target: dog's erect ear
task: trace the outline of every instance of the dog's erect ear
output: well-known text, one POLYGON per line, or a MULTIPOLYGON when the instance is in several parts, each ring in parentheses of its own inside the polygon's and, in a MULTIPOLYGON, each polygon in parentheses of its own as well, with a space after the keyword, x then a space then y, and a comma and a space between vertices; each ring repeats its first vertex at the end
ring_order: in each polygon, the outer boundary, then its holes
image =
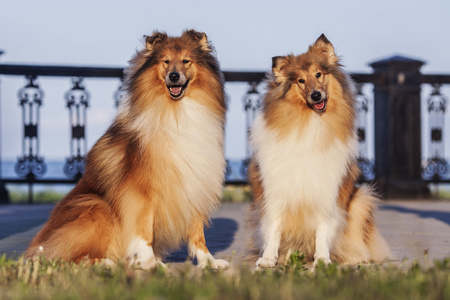
POLYGON ((211 48, 207 38, 207 36, 206 34, 202 32, 198 32, 194 30, 187 30, 182 34, 192 39, 199 43, 203 51, 211 51, 211 48))
POLYGON ((272 58, 272 71, 275 77, 277 82, 282 79, 286 77, 286 75, 284 71, 289 62, 287 57, 285 56, 276 56, 272 58))
POLYGON ((316 41, 312 47, 318 51, 322 54, 323 54, 330 64, 334 64, 338 62, 339 58, 335 55, 334 48, 330 41, 328 40, 324 34, 322 34, 316 41))
POLYGON ((168 38, 166 37, 168 37, 166 33, 154 32, 152 36, 144 36, 144 37, 146 41, 146 50, 149 51, 153 51, 154 47, 158 44, 162 42, 168 38))

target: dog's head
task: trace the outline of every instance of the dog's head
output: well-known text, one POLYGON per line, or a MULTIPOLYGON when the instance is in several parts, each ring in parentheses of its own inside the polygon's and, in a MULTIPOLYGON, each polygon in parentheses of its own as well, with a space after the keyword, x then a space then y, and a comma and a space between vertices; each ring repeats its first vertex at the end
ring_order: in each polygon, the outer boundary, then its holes
POLYGON ((146 37, 146 48, 149 53, 157 54, 157 59, 159 62, 158 70, 160 75, 160 79, 163 80, 167 88, 168 93, 173 100, 177 100, 182 99, 190 83, 195 77, 198 71, 199 53, 211 51, 206 34, 192 30, 184 32, 181 38, 168 38, 166 34, 162 34, 158 32, 146 37))
POLYGON ((170 100, 178 101, 184 98, 194 88, 195 84, 206 81, 219 82, 215 84, 220 88, 222 83, 222 75, 212 47, 207 38, 206 34, 192 30, 187 30, 179 37, 170 37, 165 33, 155 32, 150 36, 145 36, 145 49, 137 53, 131 61, 130 67, 127 71, 128 85, 133 91, 156 90, 156 86, 163 87, 164 91, 160 88, 155 93, 160 94, 165 93, 170 100))
POLYGON ((323 33, 312 46, 310 46, 307 52, 298 56, 291 55, 285 56, 277 56, 272 58, 272 69, 276 84, 286 93, 293 93, 309 107, 318 113, 323 113, 326 111, 328 102, 328 92, 330 80, 334 69, 339 68, 338 59, 334 52, 334 48, 323 33))

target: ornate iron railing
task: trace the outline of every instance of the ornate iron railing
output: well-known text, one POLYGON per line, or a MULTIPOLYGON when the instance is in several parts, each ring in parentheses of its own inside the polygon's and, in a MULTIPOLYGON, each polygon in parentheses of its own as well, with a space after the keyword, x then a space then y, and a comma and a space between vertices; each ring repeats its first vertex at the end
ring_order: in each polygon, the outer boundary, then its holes
MULTIPOLYGON (((17 178, 10 178, 0 177, 0 184, 7 183, 25 183, 31 186, 36 183, 52 184, 65 183, 75 183, 82 175, 84 168, 84 157, 88 150, 86 142, 87 110, 90 103, 90 95, 84 85, 85 80, 92 78, 116 78, 121 80, 123 75, 123 68, 76 67, 66 66, 39 66, 0 64, 0 75, 14 75, 26 77, 26 84, 18 92, 19 102, 22 110, 23 126, 22 153, 16 162, 16 170, 17 178), (70 144, 70 152, 64 166, 65 178, 52 178, 42 177, 46 170, 46 163, 40 152, 40 111, 43 100, 44 94, 39 85, 38 79, 47 76, 65 77, 72 80, 72 87, 65 95, 66 106, 69 112, 70 144)), ((433 182, 450 182, 448 161, 444 149, 445 126, 447 99, 441 92, 442 84, 450 84, 450 75, 422 75, 419 79, 419 85, 433 85, 433 92, 429 95, 428 104, 429 124, 425 124, 431 131, 429 144, 430 150, 430 157, 422 158, 422 180, 433 182)), ((369 140, 377 126, 370 123, 369 116, 374 114, 373 107, 374 96, 365 94, 367 87, 373 86, 377 87, 387 85, 389 75, 376 72, 372 74, 356 73, 351 75, 357 85, 357 108, 358 113, 357 130, 360 142, 359 164, 362 171, 361 181, 368 181, 377 179, 377 164, 369 152, 373 152, 373 142, 369 140)), ((262 100, 262 83, 265 76, 265 72, 231 72, 223 71, 226 82, 241 82, 248 85, 248 89, 243 98, 243 110, 246 115, 246 126, 243 130, 249 130, 262 100)), ((246 154, 240 171, 242 179, 227 180, 227 183, 240 184, 247 184, 245 175, 251 150, 247 143, 246 154)), ((117 106, 123 94, 119 86, 112 96, 117 106)))

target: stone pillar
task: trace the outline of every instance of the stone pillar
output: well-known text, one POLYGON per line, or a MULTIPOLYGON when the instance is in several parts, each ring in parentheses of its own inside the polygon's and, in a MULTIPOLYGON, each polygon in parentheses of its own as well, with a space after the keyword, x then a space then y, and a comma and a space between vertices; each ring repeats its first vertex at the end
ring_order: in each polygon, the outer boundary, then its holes
POLYGON ((421 178, 422 169, 421 164, 421 105, 420 94, 421 76, 420 69, 425 62, 400 56, 394 56, 370 64, 375 73, 381 80, 374 85, 375 137, 375 164, 378 181, 378 189, 385 198, 416 198, 429 196, 428 186, 421 178))
MULTIPOLYGON (((2 170, 1 172, 2 165, 1 144, 2 146, 1 135, 1 129, 2 131, 1 124, 0 125, 0 204, 5 204, 10 202, 9 195, 9 194, 2 179, 2 170)), ((5 52, 0 49, 0 56, 5 52)), ((0 110, 0 115, 1 113, 1 108, 0 110)), ((1 91, 0 89, 0 93, 1 95, 1 91)), ((1 81, 0 84, 1 85, 1 81)), ((1 102, 0 103, 1 106, 1 102)))

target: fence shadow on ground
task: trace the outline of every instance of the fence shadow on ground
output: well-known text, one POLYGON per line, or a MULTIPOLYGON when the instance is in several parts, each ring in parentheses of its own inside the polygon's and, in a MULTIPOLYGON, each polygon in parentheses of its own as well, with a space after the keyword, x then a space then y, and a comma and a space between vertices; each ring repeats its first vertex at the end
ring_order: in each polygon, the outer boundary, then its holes
MULTIPOLYGON (((238 229, 238 224, 235 220, 227 218, 214 218, 211 222, 211 226, 205 229, 205 237, 207 246, 210 252, 214 255, 218 252, 226 249, 230 247, 234 240, 234 236, 238 229)), ((188 258, 188 254, 187 247, 183 246, 180 250, 174 252, 167 256, 164 262, 185 262, 188 258)))
POLYGON ((450 212, 437 211, 431 210, 420 210, 402 207, 403 206, 390 205, 388 206, 383 206, 379 208, 382 210, 393 210, 402 213, 410 213, 415 214, 422 218, 432 218, 440 221, 445 223, 450 226, 450 212))

